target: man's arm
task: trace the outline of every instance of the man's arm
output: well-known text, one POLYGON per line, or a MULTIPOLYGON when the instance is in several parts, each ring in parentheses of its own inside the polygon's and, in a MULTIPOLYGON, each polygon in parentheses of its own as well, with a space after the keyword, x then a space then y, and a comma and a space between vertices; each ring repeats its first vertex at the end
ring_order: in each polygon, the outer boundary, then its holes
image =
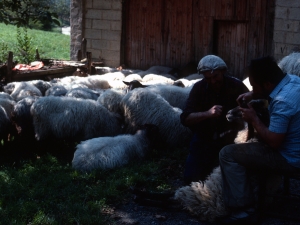
POLYGON ((207 111, 203 112, 197 112, 191 113, 185 118, 184 123, 187 126, 195 125, 197 123, 206 119, 220 116, 222 113, 222 106, 218 105, 216 105, 207 111))
POLYGON ((278 149, 281 145, 283 142, 285 137, 285 133, 275 133, 269 130, 258 117, 256 114, 256 113, 252 107, 250 106, 249 105, 249 109, 244 108, 240 108, 242 112, 243 118, 246 122, 251 123, 258 134, 267 145, 274 149, 278 149))
POLYGON ((283 142, 285 137, 285 134, 275 133, 269 130, 268 127, 265 126, 259 118, 256 119, 258 120, 253 121, 252 124, 254 128, 265 143, 274 149, 279 149, 279 148, 283 142))

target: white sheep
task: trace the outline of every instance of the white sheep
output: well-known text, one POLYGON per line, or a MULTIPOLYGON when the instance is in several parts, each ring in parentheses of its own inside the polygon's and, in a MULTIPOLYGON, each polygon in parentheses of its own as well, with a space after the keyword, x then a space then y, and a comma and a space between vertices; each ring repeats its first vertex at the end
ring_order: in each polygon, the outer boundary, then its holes
POLYGON ((140 75, 136 74, 131 74, 127 76, 122 80, 126 82, 132 82, 130 81, 136 80, 140 82, 142 82, 142 77, 140 75))
POLYGON ((226 215, 227 211, 223 202, 222 189, 222 179, 220 167, 216 167, 213 171, 207 178, 205 181, 193 182, 188 186, 180 187, 182 188, 177 189, 175 193, 174 198, 176 200, 182 205, 184 209, 188 210, 191 214, 197 216, 202 220, 206 220, 212 222, 217 218, 215 217, 226 215))
POLYGON ((203 79, 188 80, 184 78, 180 78, 182 79, 179 79, 175 81, 174 81, 173 85, 175 86, 184 87, 190 87, 192 86, 199 81, 203 79))
POLYGON ((145 85, 139 82, 134 80, 134 81, 129 82, 125 82, 128 86, 130 91, 131 90, 132 90, 139 87, 143 87, 149 91, 158 94, 164 98, 171 106, 179 108, 182 110, 184 109, 190 92, 192 88, 192 86, 184 88, 178 86, 170 85, 145 85))
POLYGON ((204 78, 203 74, 193 73, 195 74, 191 74, 183 78, 190 81, 195 80, 203 79, 204 78))
POLYGON ((151 74, 147 74, 142 78, 142 82, 154 85, 152 84, 168 84, 172 85, 176 79, 176 78, 171 75, 167 74, 163 75, 151 74))
POLYGON ((97 102, 98 102, 110 111, 122 115, 121 109, 120 107, 120 103, 122 99, 125 95, 126 94, 123 90, 109 89, 103 92, 97 100, 97 102))
POLYGON ((295 75, 300 76, 300 52, 294 52, 284 57, 279 61, 278 65, 282 70, 285 73, 291 74, 295 75))
POLYGON ((77 87, 79 88, 74 88, 69 90, 65 95, 67 97, 71 97, 85 99, 97 100, 99 97, 101 93, 97 91, 89 89, 90 88, 81 88, 77 87))
MULTIPOLYGON (((91 89, 106 89, 110 88, 110 86, 108 80, 112 79, 113 78, 108 79, 109 76, 103 75, 91 75, 93 76, 84 77, 80 77, 70 83, 73 85, 74 84, 82 84, 91 89)), ((121 76, 124 77, 124 76, 125 75, 121 76)))
POLYGON ((120 105, 122 110, 127 128, 127 132, 132 133, 136 132, 138 127, 144 123, 157 125, 159 129, 160 136, 166 145, 172 147, 186 146, 189 142, 192 136, 191 130, 181 124, 180 119, 180 115, 182 111, 178 108, 172 107, 164 98, 157 94, 150 91, 146 88, 137 88, 127 93, 123 98, 120 105))
POLYGON ((46 96, 65 96, 68 91, 68 90, 64 85, 60 84, 56 84, 50 87, 50 88, 46 90, 45 95, 46 96))
POLYGON ((15 84, 18 82, 11 82, 9 83, 4 86, 3 87, 3 92, 4 92, 10 95, 13 91, 15 87, 15 84))
POLYGON ((155 141, 155 137, 157 134, 157 127, 152 125, 145 125, 143 128, 138 130, 134 135, 128 134, 119 135, 114 137, 99 137, 84 141, 77 145, 72 162, 72 167, 77 170, 87 172, 97 169, 111 169, 123 166, 134 160, 139 160, 143 159, 150 150, 152 141, 155 141))
POLYGON ((173 69, 174 68, 163 66, 151 66, 150 68, 146 70, 147 74, 159 74, 157 75, 165 74, 169 74, 173 69))
POLYGON ((37 80, 31 80, 33 81, 28 81, 28 83, 32 84, 40 90, 43 96, 44 96, 46 91, 52 86, 52 83, 48 82, 49 81, 37 80))
POLYGON ((51 96, 39 98, 31 107, 31 113, 33 120, 34 127, 37 141, 51 138, 77 140, 85 140, 96 137, 105 136, 113 136, 121 133, 121 123, 120 116, 110 112, 100 104, 93 100, 85 99, 79 99, 68 97, 60 97, 51 96))
POLYGON ((40 90, 32 84, 28 82, 15 82, 14 88, 11 94, 10 94, 13 99, 17 102, 26 97, 31 96, 42 96, 42 94, 40 90))

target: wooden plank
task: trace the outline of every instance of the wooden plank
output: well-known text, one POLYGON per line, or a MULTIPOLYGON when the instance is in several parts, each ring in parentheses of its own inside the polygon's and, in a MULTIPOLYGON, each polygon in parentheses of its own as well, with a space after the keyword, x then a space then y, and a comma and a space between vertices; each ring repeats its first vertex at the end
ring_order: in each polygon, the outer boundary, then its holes
POLYGON ((235 11, 236 19, 239 20, 248 20, 249 18, 249 6, 248 4, 249 0, 245 1, 235 1, 235 6, 236 4, 235 11))
POLYGON ((72 75, 76 70, 78 68, 74 67, 70 66, 70 67, 57 68, 53 69, 42 70, 28 71, 23 71, 15 72, 12 74, 12 78, 11 81, 26 81, 38 79, 45 80, 50 80, 47 78, 56 78, 68 76, 72 75))
POLYGON ((235 58, 237 57, 237 53, 239 50, 238 46, 236 45, 237 39, 237 28, 238 24, 233 22, 231 22, 229 27, 231 31, 229 39, 230 39, 229 47, 228 52, 229 50, 229 59, 228 66, 231 71, 232 71, 232 75, 236 77, 238 76, 238 71, 239 65, 235 64, 235 58))
POLYGON ((215 7, 214 5, 215 9, 215 13, 214 18, 217 20, 221 20, 223 18, 222 15, 223 14, 222 1, 220 0, 216 1, 215 2, 215 7))
POLYGON ((228 20, 233 19, 235 14, 234 7, 235 3, 234 5, 235 0, 227 0, 223 3, 226 5, 226 14, 224 18, 224 19, 228 20))

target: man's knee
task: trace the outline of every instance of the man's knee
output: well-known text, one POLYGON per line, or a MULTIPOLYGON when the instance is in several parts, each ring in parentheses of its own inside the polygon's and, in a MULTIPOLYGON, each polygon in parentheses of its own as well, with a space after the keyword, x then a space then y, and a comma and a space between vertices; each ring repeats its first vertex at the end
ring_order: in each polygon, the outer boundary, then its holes
POLYGON ((232 145, 228 145, 222 148, 219 153, 219 159, 220 161, 230 158, 232 154, 235 150, 236 148, 236 144, 230 144, 232 145))

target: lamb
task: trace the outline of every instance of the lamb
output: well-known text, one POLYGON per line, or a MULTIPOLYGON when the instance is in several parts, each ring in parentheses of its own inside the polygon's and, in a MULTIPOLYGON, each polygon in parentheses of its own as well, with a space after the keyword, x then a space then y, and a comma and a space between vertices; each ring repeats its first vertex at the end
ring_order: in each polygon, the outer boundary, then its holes
POLYGON ((282 70, 285 73, 291 74, 295 75, 300 76, 300 52, 294 52, 284 57, 279 61, 278 65, 282 70))
POLYGON ((112 137, 99 137, 84 141, 77 145, 72 162, 72 167, 77 170, 85 172, 89 172, 96 169, 101 169, 106 170, 115 168, 123 166, 131 162, 135 159, 143 159, 147 154, 150 150, 153 142, 157 134, 158 128, 154 125, 146 124, 133 135, 129 134, 125 134, 112 137))
POLYGON ((136 133, 138 126, 139 126, 145 123, 157 125, 159 129, 160 137, 164 140, 164 144, 169 147, 175 147, 186 146, 189 142, 192 136, 191 130, 181 124, 180 119, 180 115, 182 111, 178 108, 173 108, 164 98, 157 94, 150 91, 146 88, 137 88, 127 93, 122 99, 120 104, 122 112, 124 116, 125 124, 127 126, 126 131, 128 133, 136 133))
POLYGON ((146 88, 148 91, 161 95, 171 106, 179 108, 182 110, 184 109, 186 102, 192 87, 193 86, 184 88, 176 86, 170 85, 144 85, 137 81, 132 81, 130 82, 125 82, 128 86, 128 90, 132 90, 138 87, 146 88))
POLYGON ((43 140, 51 138, 73 140, 71 141, 85 140, 102 136, 112 136, 120 134, 122 130, 121 128, 122 122, 118 115, 110 112, 100 104, 93 100, 85 99, 79 99, 68 97, 61 97, 50 96, 39 98, 31 107, 31 114, 33 118, 33 122, 35 131, 36 140, 43 140))

